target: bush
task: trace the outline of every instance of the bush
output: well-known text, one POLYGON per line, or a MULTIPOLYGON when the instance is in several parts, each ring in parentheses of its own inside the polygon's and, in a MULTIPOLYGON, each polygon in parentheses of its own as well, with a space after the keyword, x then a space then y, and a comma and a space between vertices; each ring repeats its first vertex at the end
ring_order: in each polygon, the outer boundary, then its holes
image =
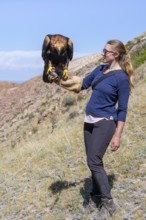
POLYGON ((133 56, 132 60, 133 66, 135 69, 139 67, 141 65, 146 61, 146 47, 144 47, 139 53, 134 56, 133 56))
POLYGON ((74 111, 69 114, 69 119, 75 118, 75 117, 79 115, 78 111, 74 111))
POLYGON ((63 101, 63 105, 66 106, 71 106, 75 104, 76 104, 76 100, 75 97, 71 96, 68 96, 64 98, 63 101))

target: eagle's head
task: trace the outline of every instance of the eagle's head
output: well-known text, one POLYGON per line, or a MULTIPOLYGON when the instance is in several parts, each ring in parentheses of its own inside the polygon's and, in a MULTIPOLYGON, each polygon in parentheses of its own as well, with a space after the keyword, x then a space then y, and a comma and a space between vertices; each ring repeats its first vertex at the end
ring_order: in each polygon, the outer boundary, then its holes
POLYGON ((64 50, 64 45, 62 43, 58 42, 57 41, 56 45, 54 45, 57 52, 59 56, 60 54, 61 56, 61 54, 64 50))
POLYGON ((52 37, 51 42, 50 41, 51 48, 53 52, 59 54, 57 55, 62 55, 66 50, 67 46, 67 42, 66 39, 65 39, 60 36, 54 36, 56 37, 52 37))

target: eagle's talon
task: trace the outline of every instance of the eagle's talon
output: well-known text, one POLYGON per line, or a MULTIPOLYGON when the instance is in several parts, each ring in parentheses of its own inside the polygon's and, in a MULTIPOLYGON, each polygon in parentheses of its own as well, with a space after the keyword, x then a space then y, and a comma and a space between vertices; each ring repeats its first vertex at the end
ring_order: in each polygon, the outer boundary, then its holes
POLYGON ((63 72, 63 79, 66 80, 68 79, 68 70, 66 68, 63 72))
POLYGON ((56 69, 54 68, 56 67, 50 66, 47 71, 47 74, 49 74, 56 69))

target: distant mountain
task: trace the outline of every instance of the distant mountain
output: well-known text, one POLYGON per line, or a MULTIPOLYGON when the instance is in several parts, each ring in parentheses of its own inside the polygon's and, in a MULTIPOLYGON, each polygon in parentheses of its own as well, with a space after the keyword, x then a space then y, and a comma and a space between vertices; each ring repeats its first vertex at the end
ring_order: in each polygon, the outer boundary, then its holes
POLYGON ((18 86, 18 84, 16 83, 10 82, 4 81, 6 82, 0 82, 0 90, 13 88, 14 87, 18 86))

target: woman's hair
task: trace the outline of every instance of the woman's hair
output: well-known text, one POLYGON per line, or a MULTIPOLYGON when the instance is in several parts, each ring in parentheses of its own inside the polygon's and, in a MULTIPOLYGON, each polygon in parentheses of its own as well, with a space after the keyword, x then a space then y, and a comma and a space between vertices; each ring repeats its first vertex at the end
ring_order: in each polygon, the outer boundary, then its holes
POLYGON ((134 72, 131 60, 131 58, 124 45, 121 41, 117 40, 111 40, 106 43, 109 44, 113 46, 116 52, 119 52, 120 56, 119 54, 119 58, 118 62, 121 67, 128 75, 130 83, 130 88, 134 87, 133 84, 133 76, 134 72))

